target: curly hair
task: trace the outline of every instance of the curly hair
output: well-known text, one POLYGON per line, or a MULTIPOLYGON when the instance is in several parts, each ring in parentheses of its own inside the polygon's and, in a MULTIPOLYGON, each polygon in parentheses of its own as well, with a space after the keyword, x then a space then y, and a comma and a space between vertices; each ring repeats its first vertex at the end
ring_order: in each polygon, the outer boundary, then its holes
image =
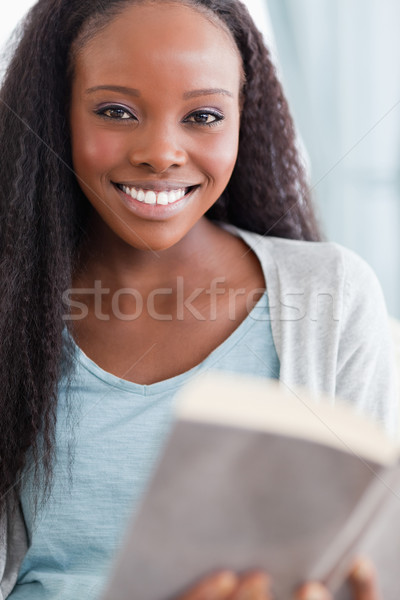
MULTIPOLYGON (((20 39, 6 72, 0 95, 0 294, 1 311, 0 328, 0 419, 2 431, 0 438, 0 510, 4 509, 6 494, 19 492, 21 474, 27 462, 28 451, 32 455, 37 489, 45 493, 50 489, 54 449, 58 383, 62 375, 70 377, 73 369, 72 344, 61 335, 65 324, 63 317, 69 310, 63 301, 63 292, 70 287, 74 271, 79 262, 79 252, 86 233, 90 206, 79 186, 73 172, 68 118, 71 82, 71 60, 78 41, 83 44, 129 4, 148 0, 39 0, 26 17, 21 29, 20 39)), ((222 196, 206 215, 254 232, 296 239, 319 240, 320 236, 311 203, 305 175, 296 147, 295 132, 284 95, 263 40, 244 5, 238 0, 171 0, 185 3, 214 17, 231 32, 242 58, 245 76, 238 159, 232 177, 222 196)))

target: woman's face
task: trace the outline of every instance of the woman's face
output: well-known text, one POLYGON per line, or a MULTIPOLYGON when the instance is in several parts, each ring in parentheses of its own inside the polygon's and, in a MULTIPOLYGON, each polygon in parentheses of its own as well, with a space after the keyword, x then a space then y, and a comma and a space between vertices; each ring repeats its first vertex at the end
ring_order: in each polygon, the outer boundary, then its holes
POLYGON ((240 118, 239 99, 241 80, 241 60, 233 41, 224 29, 190 7, 165 3, 131 5, 88 43, 77 55, 73 82, 70 120, 74 169, 85 194, 106 225, 121 239, 135 248, 156 250, 170 247, 183 238, 219 198, 230 179, 237 156, 240 118))

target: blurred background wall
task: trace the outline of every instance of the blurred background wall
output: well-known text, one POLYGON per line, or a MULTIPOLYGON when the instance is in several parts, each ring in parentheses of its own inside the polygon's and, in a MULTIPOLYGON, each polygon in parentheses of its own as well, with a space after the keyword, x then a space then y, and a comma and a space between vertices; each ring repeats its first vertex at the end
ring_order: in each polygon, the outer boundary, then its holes
MULTIPOLYGON (((384 291, 390 314, 400 318, 400 75, 400 37, 397 32, 400 21, 400 0, 245 0, 247 5, 272 51, 291 107, 308 162, 315 201, 322 225, 327 237, 356 251, 375 269, 384 291)), ((34 2, 30 0, 14 0, 2 14, 0 25, 0 43, 2 47, 17 22, 34 2)), ((4 56, 0 69, 6 64, 4 56)))
POLYGON ((296 122, 310 159, 313 190, 323 226, 328 238, 341 243, 362 255, 375 270, 382 284, 390 313, 400 318, 400 38, 398 31, 400 20, 400 2, 396 0, 267 0, 268 8, 276 43, 283 82, 296 122))

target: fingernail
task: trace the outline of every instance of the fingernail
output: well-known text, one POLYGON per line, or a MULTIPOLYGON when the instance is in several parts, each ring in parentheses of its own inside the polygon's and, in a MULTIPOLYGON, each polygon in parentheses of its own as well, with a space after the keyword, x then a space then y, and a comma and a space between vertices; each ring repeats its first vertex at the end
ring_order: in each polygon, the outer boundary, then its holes
POLYGON ((232 572, 227 571, 220 574, 219 575, 216 582, 216 586, 218 589, 218 593, 224 594, 228 593, 232 591, 236 585, 237 581, 237 576, 232 572))
POLYGON ((316 582, 309 583, 304 586, 301 590, 300 594, 295 597, 302 600, 328 600, 329 596, 325 587, 320 584, 316 582))

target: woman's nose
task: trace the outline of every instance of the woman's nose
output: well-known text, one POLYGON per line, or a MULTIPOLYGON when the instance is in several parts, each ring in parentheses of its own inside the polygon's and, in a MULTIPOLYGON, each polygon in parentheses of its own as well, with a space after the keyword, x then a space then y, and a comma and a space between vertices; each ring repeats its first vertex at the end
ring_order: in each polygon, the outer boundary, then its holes
POLYGON ((165 171, 172 167, 176 167, 183 166, 187 160, 187 155, 181 143, 180 133, 169 127, 155 125, 144 128, 140 133, 136 130, 133 134, 129 158, 130 162, 135 166, 144 166, 149 168, 154 172, 160 173, 165 171))

